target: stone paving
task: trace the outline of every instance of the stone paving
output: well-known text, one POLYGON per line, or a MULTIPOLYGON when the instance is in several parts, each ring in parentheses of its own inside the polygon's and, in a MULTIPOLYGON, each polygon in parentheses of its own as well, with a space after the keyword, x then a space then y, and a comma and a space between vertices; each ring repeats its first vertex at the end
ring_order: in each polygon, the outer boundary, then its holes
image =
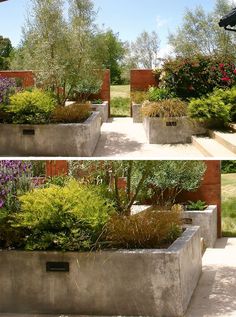
POLYGON ((191 302, 187 313, 185 317, 236 317, 236 239, 230 238, 225 238, 218 240, 214 249, 208 249, 204 255, 203 260, 203 272, 197 288, 191 302))
POLYGON ((96 157, 113 157, 111 158, 127 157, 135 159, 143 158, 154 159, 162 158, 171 159, 177 158, 188 159, 202 159, 204 156, 194 145, 190 144, 166 145, 158 145, 148 144, 144 129, 142 123, 133 123, 133 118, 111 118, 108 122, 103 124, 101 130, 102 133, 99 141, 93 156, 96 157))

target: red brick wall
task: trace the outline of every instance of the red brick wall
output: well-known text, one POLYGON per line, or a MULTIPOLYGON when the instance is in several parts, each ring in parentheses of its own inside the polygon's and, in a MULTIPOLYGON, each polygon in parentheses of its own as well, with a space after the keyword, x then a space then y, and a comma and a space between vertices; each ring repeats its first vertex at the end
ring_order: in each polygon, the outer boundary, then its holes
POLYGON ((131 70, 130 81, 131 88, 130 86, 130 88, 131 92, 136 91, 143 91, 148 90, 149 86, 158 86, 158 84, 156 80, 152 70, 146 70, 134 69, 136 70, 131 70))
POLYGON ((22 79, 23 88, 27 88, 31 87, 35 85, 35 79, 32 71, 0 71, 0 77, 11 78, 18 78, 22 79))
POLYGON ((68 175, 68 161, 61 160, 57 161, 51 160, 53 161, 49 160, 51 161, 46 161, 46 177, 51 177, 55 176, 68 175))
POLYGON ((187 193, 181 194, 181 197, 179 197, 179 201, 183 201, 194 200, 192 201, 200 200, 204 201, 208 204, 218 205, 218 237, 221 237, 221 161, 205 161, 207 168, 201 187, 195 192, 191 193, 187 193))

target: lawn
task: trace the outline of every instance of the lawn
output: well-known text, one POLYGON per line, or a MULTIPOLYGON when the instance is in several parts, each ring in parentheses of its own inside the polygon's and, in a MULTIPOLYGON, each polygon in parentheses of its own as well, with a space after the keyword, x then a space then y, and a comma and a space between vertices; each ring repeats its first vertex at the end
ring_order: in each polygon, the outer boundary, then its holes
POLYGON ((111 86, 111 116, 114 117, 129 117, 130 115, 130 86, 128 85, 114 85, 116 86, 111 86))
POLYGON ((236 174, 223 174, 222 177, 222 225, 223 235, 226 236, 232 236, 236 237, 236 174))
POLYGON ((120 97, 125 98, 129 98, 130 96, 130 85, 115 85, 111 86, 111 98, 120 97))

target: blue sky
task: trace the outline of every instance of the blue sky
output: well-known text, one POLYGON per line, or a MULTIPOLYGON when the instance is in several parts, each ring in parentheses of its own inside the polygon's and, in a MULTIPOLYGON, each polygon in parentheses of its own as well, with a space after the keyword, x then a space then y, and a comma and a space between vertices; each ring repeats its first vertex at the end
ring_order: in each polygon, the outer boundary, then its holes
MULTIPOLYGON (((150 31, 154 30, 157 31, 161 40, 161 44, 162 50, 166 50, 168 31, 174 31, 178 25, 180 25, 186 8, 194 9, 197 5, 201 5, 208 11, 214 7, 215 0, 171 0, 167 1, 159 0, 94 0, 95 7, 98 11, 97 21, 99 25, 112 28, 116 32, 118 32, 122 40, 133 40, 144 30, 150 31)), ((0 35, 10 38, 14 46, 20 43, 21 36, 21 29, 25 20, 27 10, 30 6, 30 0, 9 0, 0 4, 0 35)))

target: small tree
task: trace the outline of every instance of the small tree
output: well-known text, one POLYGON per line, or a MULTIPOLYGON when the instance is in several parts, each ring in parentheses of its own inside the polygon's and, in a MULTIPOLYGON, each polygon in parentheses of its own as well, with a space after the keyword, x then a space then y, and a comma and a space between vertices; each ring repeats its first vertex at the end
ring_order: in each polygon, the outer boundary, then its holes
POLYGON ((150 199, 153 204, 157 204, 165 207, 172 206, 176 201, 177 196, 184 191, 189 191, 187 192, 195 191, 199 188, 206 170, 206 164, 201 161, 161 161, 157 168, 153 170, 151 175, 146 178, 140 198, 143 199, 150 199))
POLYGON ((158 35, 154 30, 150 33, 144 31, 137 37, 136 41, 131 43, 131 50, 132 54, 137 61, 140 67, 148 69, 152 69, 157 67, 159 63, 158 58, 158 54, 160 43, 158 36, 158 35))
POLYGON ((194 191, 199 187, 206 169, 205 163, 198 161, 97 161, 88 161, 80 162, 76 161, 71 163, 72 165, 71 169, 74 175, 81 178, 86 182, 94 184, 104 185, 110 193, 110 195, 115 201, 118 212, 123 215, 130 215, 130 210, 135 201, 142 201, 151 198, 153 203, 163 205, 168 207, 175 203, 176 197, 183 191, 194 191), (124 177, 126 181, 125 186, 119 186, 119 178, 124 177))
POLYGON ((0 36, 0 70, 8 70, 10 65, 10 59, 13 49, 10 39, 6 38, 5 38, 2 36, 0 36))
POLYGON ((233 5, 227 0, 216 0, 214 9, 208 13, 200 6, 197 6, 194 10, 190 9, 187 9, 184 16, 182 25, 177 29, 176 33, 169 34, 169 44, 173 47, 174 51, 177 56, 190 57, 194 56, 196 54, 208 55, 217 54, 222 56, 235 55, 236 54, 235 45, 235 35, 231 32, 227 32, 219 27, 219 21, 221 17, 231 11, 233 5))
POLYGON ((19 53, 16 57, 24 68, 35 70, 37 77, 37 83, 56 94, 57 98, 59 104, 63 105, 70 94, 83 81, 89 82, 89 80, 96 81, 99 90, 101 83, 101 72, 94 71, 100 66, 94 62, 91 40, 94 28, 93 22, 94 16, 93 5, 90 0, 71 0, 69 4, 68 19, 64 14, 64 0, 32 0, 33 6, 32 15, 28 18, 24 32, 24 41, 19 53), (63 87, 63 93, 57 88, 63 87))

